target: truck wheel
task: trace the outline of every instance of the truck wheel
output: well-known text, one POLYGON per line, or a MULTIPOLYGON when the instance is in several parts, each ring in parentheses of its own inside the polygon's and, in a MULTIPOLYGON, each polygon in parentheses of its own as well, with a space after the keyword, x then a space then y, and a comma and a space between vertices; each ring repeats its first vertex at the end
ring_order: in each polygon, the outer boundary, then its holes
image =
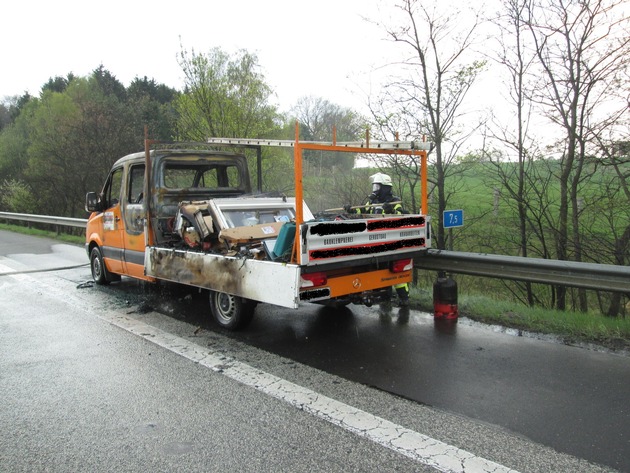
POLYGON ((96 284, 103 285, 107 285, 113 281, 120 281, 120 275, 111 273, 107 269, 104 263, 100 247, 96 246, 91 250, 90 257, 90 263, 92 276, 96 284))
POLYGON ((222 327, 229 330, 235 331, 243 328, 251 322, 256 305, 256 303, 240 297, 221 292, 214 291, 210 291, 210 306, 212 314, 217 323, 222 327))
POLYGON ((107 276, 107 270, 104 263, 101 252, 98 246, 96 246, 91 250, 90 257, 90 263, 92 276, 96 284, 102 285, 106 285, 110 283, 110 280, 107 276))

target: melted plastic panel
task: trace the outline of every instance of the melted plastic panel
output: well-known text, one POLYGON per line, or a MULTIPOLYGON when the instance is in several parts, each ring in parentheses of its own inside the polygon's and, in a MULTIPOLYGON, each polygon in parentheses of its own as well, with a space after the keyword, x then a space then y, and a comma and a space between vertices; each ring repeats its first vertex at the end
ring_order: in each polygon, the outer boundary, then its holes
POLYGON ((299 300, 299 289, 300 269, 297 265, 283 264, 253 259, 241 258, 156 247, 148 247, 145 256, 145 270, 147 275, 161 279, 227 293, 262 302, 269 303, 289 308, 297 308, 299 300))
POLYGON ((420 251, 430 247, 430 236, 428 232, 428 217, 420 215, 406 215, 402 216, 325 222, 307 222, 306 243, 303 247, 302 264, 314 265, 349 260, 354 260, 372 256, 399 255, 403 258, 406 253, 420 251))

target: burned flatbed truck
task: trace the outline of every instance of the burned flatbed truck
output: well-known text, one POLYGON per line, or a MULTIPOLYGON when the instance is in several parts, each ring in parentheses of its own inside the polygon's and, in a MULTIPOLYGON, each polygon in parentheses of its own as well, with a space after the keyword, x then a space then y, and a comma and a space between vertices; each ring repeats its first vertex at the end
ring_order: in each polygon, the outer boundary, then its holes
POLYGON ((165 143, 145 139, 145 151, 123 157, 114 164, 101 193, 89 192, 86 197, 86 210, 90 212, 86 233, 86 246, 95 282, 102 285, 119 279, 123 275, 153 282, 164 280, 209 290, 211 314, 222 327, 233 330, 244 327, 251 319, 258 302, 296 309, 305 302, 333 305, 360 304, 370 305, 390 297, 392 285, 412 281, 413 258, 431 247, 430 219, 427 213, 427 142, 371 141, 367 135, 361 142, 306 142, 295 140, 226 139, 212 138, 202 147, 197 144, 165 143), (421 165, 422 214, 386 215, 329 213, 314 217, 303 199, 302 158, 304 150, 315 150, 367 154, 396 154, 416 157, 421 165), (293 147, 295 174, 295 198, 262 193, 261 151, 263 146, 293 147), (252 193, 246 155, 247 149, 256 151, 258 190, 252 193))

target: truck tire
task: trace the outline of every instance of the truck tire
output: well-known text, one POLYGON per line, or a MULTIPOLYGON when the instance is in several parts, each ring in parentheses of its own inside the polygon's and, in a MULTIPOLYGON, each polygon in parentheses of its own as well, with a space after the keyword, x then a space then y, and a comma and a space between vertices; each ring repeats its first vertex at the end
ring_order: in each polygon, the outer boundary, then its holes
POLYGON ((100 248, 96 246, 90 251, 90 264, 92 276, 96 284, 103 285, 108 285, 110 282, 120 280, 120 275, 110 273, 105 266, 100 248))
POLYGON ((222 292, 211 291, 209 296, 211 312, 216 322, 222 327, 228 330, 235 331, 244 328, 251 322, 254 312, 256 306, 256 302, 222 292))

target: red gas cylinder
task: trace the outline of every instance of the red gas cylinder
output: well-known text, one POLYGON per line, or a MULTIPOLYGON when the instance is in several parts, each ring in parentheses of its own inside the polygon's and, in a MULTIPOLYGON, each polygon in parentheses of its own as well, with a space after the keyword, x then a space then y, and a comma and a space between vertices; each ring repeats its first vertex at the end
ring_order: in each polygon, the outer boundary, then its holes
POLYGON ((437 281, 433 284, 434 316, 436 318, 451 320, 457 320, 458 317, 457 284, 452 278, 448 277, 443 273, 439 273, 437 281))

